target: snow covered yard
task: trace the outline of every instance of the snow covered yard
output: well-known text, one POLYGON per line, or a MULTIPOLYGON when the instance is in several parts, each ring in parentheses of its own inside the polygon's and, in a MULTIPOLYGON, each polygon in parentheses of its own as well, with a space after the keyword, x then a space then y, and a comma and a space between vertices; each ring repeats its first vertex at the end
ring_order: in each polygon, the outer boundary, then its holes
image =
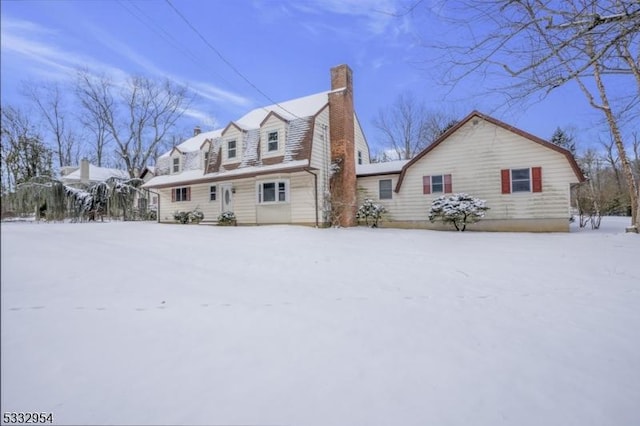
POLYGON ((57 424, 354 425, 639 425, 640 421, 640 237, 622 232, 628 219, 606 218, 600 231, 583 230, 567 234, 510 234, 378 229, 316 229, 288 226, 256 227, 221 227, 120 223, 60 224, 7 223, 1 225, 2 251, 2 412, 51 412, 57 424))

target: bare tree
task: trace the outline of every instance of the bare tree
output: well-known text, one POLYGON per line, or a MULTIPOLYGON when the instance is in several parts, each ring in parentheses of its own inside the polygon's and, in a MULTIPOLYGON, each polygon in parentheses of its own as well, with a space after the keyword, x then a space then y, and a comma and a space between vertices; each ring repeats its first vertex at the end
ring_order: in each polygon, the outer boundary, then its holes
POLYGON ((1 111, 1 119, 0 124, 2 167, 3 194, 14 191, 16 186, 38 176, 52 176, 52 152, 44 143, 34 124, 31 120, 30 115, 12 106, 2 106, 1 111))
MULTIPOLYGON (((382 146, 395 152, 398 160, 412 158, 441 135, 450 123, 455 120, 446 113, 427 109, 424 103, 417 101, 409 92, 400 95, 392 105, 386 109, 380 110, 372 123, 380 134, 380 141, 382 146)), ((382 152, 382 160, 389 159, 388 153, 382 152)))
POLYGON ((42 118, 48 132, 51 135, 55 149, 55 156, 59 167, 67 166, 73 164, 78 164, 79 154, 79 142, 74 127, 66 125, 69 121, 70 115, 65 105, 61 90, 58 84, 48 84, 38 85, 35 83, 24 83, 22 89, 24 94, 35 106, 38 112, 42 118))
POLYGON ((115 152, 126 168, 131 177, 135 177, 135 173, 143 168, 154 155, 156 148, 168 134, 190 103, 185 87, 176 85, 167 80, 159 83, 144 77, 131 77, 122 87, 105 77, 96 77, 85 70, 78 73, 76 92, 88 115, 95 119, 95 128, 99 130, 100 126, 104 126, 104 135, 108 135, 115 143, 115 152))
POLYGON ((492 88, 506 93, 508 101, 528 99, 535 95, 544 96, 554 90, 571 82, 581 90, 590 106, 601 113, 616 148, 632 204, 632 224, 640 229, 640 198, 638 181, 634 176, 623 140, 622 126, 627 122, 637 121, 640 95, 640 62, 639 58, 640 4, 637 0, 569 0, 561 3, 544 0, 469 0, 456 3, 447 9, 448 19, 455 24, 459 35, 466 27, 470 37, 460 45, 454 46, 447 42, 445 51, 450 67, 445 71, 454 84, 471 75, 507 75, 509 83, 492 88))

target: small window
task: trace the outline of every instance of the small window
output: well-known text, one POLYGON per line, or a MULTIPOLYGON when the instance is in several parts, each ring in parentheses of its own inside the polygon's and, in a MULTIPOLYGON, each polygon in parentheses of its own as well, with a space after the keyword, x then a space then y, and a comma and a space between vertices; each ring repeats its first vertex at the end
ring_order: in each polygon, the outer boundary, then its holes
POLYGON ((258 184, 258 203, 280 203, 288 201, 287 186, 287 181, 277 181, 275 182, 263 182, 258 184))
POLYGON ((228 141, 227 148, 228 148, 227 153, 228 160, 229 159, 236 158, 236 141, 234 140, 230 141, 228 141))
POLYGON ((173 173, 178 173, 180 170, 180 159, 179 157, 175 157, 174 159, 173 157, 173 173))
POLYGON ((363 164, 363 160, 362 151, 358 151, 357 154, 357 163, 358 165, 362 165, 363 164))
POLYGON ((269 132, 268 135, 268 152, 277 151, 278 151, 278 132, 269 132))
POLYGON ((172 191, 174 191, 173 201, 178 202, 186 201, 190 201, 190 188, 186 187, 181 187, 183 188, 176 188, 172 191))
POLYGON ((153 196, 152 199, 152 205, 157 205, 158 203, 158 198, 157 196, 153 196))
POLYGON ((431 185, 432 193, 442 193, 444 189, 444 183, 442 174, 437 176, 431 176, 431 185))
POLYGON ((208 165, 209 161, 209 151, 205 151, 204 154, 204 168, 206 169, 208 165))
POLYGON ((380 180, 379 183, 379 199, 392 199, 392 180, 390 179, 386 179, 384 180, 380 180))
POLYGON ((530 168, 524 169, 512 169, 511 172, 512 192, 530 192, 531 187, 530 174, 530 168))
POLYGON ((217 186, 210 186, 210 201, 216 201, 217 199, 217 186))

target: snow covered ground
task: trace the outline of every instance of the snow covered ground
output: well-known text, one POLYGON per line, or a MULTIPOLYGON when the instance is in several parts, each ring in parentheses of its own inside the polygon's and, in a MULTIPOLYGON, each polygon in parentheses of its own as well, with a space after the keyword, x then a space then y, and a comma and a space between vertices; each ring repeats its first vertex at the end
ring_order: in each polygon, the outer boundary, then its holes
POLYGON ((347 425, 640 425, 640 237, 622 232, 629 219, 606 218, 600 231, 582 230, 566 234, 489 233, 378 229, 316 229, 288 226, 254 227, 222 227, 119 223, 61 224, 7 223, 1 225, 2 412, 51 412, 57 424, 347 425))

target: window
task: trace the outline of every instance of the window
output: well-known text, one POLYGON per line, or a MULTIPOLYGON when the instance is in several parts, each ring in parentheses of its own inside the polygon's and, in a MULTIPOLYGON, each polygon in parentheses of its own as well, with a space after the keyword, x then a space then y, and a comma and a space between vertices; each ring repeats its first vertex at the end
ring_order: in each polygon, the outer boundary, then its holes
POLYGON ((183 187, 181 188, 176 188, 172 189, 172 202, 175 202, 190 201, 190 187, 183 187))
POLYGON ((386 179, 384 180, 380 180, 379 183, 379 199, 392 199, 392 180, 390 179, 386 179))
POLYGON ((263 182, 258 184, 258 203, 270 203, 287 202, 288 200, 287 186, 288 186, 286 181, 277 181, 273 182, 263 182))
POLYGON ((274 151, 278 151, 278 132, 269 132, 268 135, 268 152, 274 151))
POLYGON ((530 169, 511 169, 511 188, 512 192, 530 192, 530 169))
POLYGON ((533 167, 531 168, 509 169, 501 169, 501 185, 503 194, 508 194, 514 192, 542 192, 542 167, 533 167))
POLYGON ((358 165, 362 165, 363 164, 362 151, 358 151, 357 154, 357 163, 358 165))
POLYGON ((217 186, 210 186, 210 201, 216 201, 217 197, 217 186))
POLYGON ((446 174, 444 175, 423 176, 423 194, 440 193, 453 193, 452 184, 452 179, 451 174, 446 174))
POLYGON ((173 173, 178 173, 180 170, 180 159, 179 157, 175 157, 174 159, 173 157, 173 173))
POLYGON ((228 141, 227 146, 227 155, 228 159, 236 158, 236 141, 234 140, 230 141, 228 141))
POLYGON ((204 167, 202 168, 206 169, 208 165, 209 161, 209 151, 205 151, 204 154, 204 167))
POLYGON ((443 179, 442 175, 438 175, 440 176, 431 176, 431 188, 433 193, 442 193, 444 188, 443 187, 443 179))

